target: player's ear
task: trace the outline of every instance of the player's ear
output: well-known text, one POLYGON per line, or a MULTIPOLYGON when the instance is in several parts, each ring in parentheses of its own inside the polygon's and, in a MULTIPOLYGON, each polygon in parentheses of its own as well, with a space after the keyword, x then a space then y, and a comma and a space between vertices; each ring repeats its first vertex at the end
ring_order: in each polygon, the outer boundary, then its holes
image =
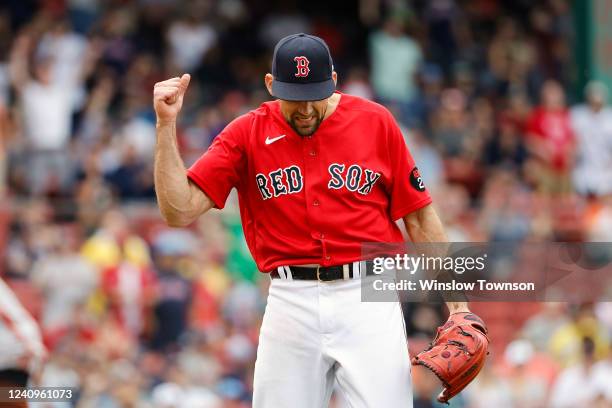
POLYGON ((265 85, 268 91, 271 96, 274 96, 272 92, 272 83, 274 78, 273 78, 272 74, 268 73, 267 73, 264 78, 265 85))
POLYGON ((335 85, 337 85, 337 75, 336 71, 333 71, 332 74, 332 78, 334 82, 335 85))

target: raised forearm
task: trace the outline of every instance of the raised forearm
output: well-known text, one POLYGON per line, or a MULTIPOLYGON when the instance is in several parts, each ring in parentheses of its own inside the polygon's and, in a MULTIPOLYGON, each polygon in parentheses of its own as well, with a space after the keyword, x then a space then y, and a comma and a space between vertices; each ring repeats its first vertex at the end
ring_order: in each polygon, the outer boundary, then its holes
POLYGON ((157 118, 156 132, 157 140, 155 153, 154 172, 155 189, 161 214, 168 225, 180 227, 190 224, 201 214, 213 207, 212 201, 196 186, 188 180, 185 167, 179 152, 176 134, 176 119, 181 109, 185 93, 190 81, 190 74, 184 74, 180 77, 175 77, 155 84, 153 92, 153 102, 157 118))
POLYGON ((12 85, 13 85, 18 92, 24 84, 28 81, 29 77, 28 72, 29 72, 28 55, 31 40, 28 35, 21 35, 16 39, 10 54, 8 69, 12 85))
POLYGON ((162 215, 167 224, 171 226, 186 226, 195 220, 198 216, 212 207, 212 202, 196 187, 191 184, 186 175, 186 169, 179 152, 176 135, 176 126, 174 122, 158 122, 156 129, 157 139, 155 154, 154 175, 156 193, 159 207, 162 215))

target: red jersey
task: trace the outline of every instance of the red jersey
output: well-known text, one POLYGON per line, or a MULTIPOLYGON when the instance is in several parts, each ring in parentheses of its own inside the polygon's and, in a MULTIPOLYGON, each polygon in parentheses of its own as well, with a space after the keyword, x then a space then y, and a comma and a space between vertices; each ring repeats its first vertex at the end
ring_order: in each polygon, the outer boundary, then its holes
POLYGON ((336 110, 324 120, 312 136, 299 136, 281 115, 279 101, 265 102, 261 107, 235 119, 217 136, 207 151, 187 171, 188 177, 202 189, 218 208, 223 208, 231 188, 237 187, 243 228, 248 246, 260 270, 267 273, 279 266, 307 264, 338 265, 361 260, 361 244, 365 242, 402 242, 403 238, 395 220, 429 204, 431 199, 423 183, 398 126, 389 111, 380 105, 358 97, 342 94, 336 110))
POLYGON ((539 107, 534 110, 528 120, 527 126, 527 130, 529 134, 540 139, 546 143, 552 151, 551 164, 555 169, 563 170, 568 168, 569 162, 569 157, 574 140, 574 136, 571 127, 569 113, 566 109, 554 110, 549 110, 539 107))

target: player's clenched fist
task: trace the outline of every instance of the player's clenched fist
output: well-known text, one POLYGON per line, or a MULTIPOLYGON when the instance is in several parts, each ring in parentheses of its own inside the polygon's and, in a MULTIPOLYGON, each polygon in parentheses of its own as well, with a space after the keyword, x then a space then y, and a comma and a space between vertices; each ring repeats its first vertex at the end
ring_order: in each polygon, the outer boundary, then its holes
POLYGON ((183 102, 183 98, 190 81, 190 74, 184 74, 180 77, 175 77, 155 84, 153 95, 154 108, 156 112, 158 122, 171 122, 175 121, 177 116, 181 109, 183 102))

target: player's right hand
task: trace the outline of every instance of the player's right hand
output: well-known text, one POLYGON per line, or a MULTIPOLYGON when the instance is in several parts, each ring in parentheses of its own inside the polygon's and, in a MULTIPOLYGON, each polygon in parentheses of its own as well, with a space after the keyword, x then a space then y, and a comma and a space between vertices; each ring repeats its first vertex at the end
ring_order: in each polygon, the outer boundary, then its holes
POLYGON ((184 95, 190 82, 190 74, 183 74, 180 78, 176 77, 160 82, 156 83, 154 87, 153 97, 154 107, 157 117, 157 122, 175 122, 179 112, 180 112, 183 102, 184 95))

